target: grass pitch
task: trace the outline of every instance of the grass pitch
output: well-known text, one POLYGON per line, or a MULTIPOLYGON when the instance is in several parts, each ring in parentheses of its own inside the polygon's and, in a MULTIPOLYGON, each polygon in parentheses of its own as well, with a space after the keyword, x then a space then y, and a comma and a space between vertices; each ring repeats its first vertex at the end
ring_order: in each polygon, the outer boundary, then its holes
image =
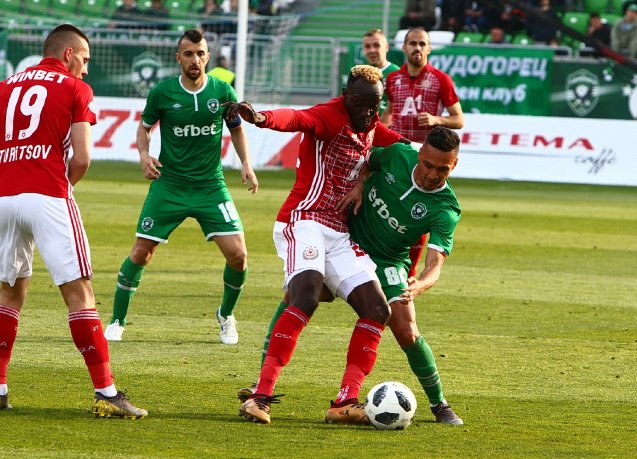
MULTIPOLYGON (((235 171, 226 174, 246 229, 250 268, 249 279, 236 312, 241 337, 238 347, 220 345, 214 314, 221 296, 223 260, 214 244, 206 243, 196 223, 188 220, 157 252, 132 303, 123 343, 110 343, 112 366, 118 388, 127 390, 133 402, 149 410, 149 417, 140 421, 94 419, 89 412, 92 394, 88 373, 71 340, 62 299, 38 258, 9 369, 9 392, 14 411, 0 413, 0 457, 221 457, 405 458, 418 457, 637 457, 637 332, 636 328, 637 266, 637 188, 452 180, 463 209, 454 250, 436 287, 417 299, 418 325, 435 353, 447 398, 466 424, 460 428, 434 424, 423 392, 389 331, 382 340, 376 367, 364 385, 363 393, 382 380, 399 380, 412 388, 420 404, 414 424, 404 432, 381 432, 370 428, 325 425, 322 416, 338 390, 355 313, 342 301, 321 305, 301 337, 291 364, 283 370, 276 392, 287 394, 272 410, 272 426, 250 424, 237 416, 236 389, 252 382, 257 375, 262 340, 272 313, 281 298, 282 270, 271 240, 272 222, 294 179, 290 172, 260 172, 261 191, 252 197, 235 171)), ((116 274, 133 243, 136 220, 148 187, 136 164, 96 162, 75 191, 92 247, 94 286, 103 323, 109 320, 116 274)))

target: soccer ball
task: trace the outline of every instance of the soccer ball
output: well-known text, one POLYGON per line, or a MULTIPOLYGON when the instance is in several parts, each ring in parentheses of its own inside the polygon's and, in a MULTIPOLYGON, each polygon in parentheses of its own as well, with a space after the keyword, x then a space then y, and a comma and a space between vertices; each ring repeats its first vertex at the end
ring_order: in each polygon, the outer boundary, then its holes
POLYGON ((373 387, 367 395, 364 404, 365 413, 374 427, 381 430, 402 430, 409 426, 416 412, 417 406, 417 402, 415 396, 409 388, 403 384, 398 382, 384 382, 373 387))

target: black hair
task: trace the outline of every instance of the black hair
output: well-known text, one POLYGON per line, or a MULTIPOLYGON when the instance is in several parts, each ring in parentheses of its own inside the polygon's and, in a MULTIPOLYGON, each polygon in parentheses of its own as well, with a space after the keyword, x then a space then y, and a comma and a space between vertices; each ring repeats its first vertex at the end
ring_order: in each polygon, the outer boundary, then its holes
POLYGON ((452 152, 458 153, 460 144, 460 138, 456 132, 448 128, 441 126, 435 126, 429 133, 426 139, 426 143, 443 152, 452 152))

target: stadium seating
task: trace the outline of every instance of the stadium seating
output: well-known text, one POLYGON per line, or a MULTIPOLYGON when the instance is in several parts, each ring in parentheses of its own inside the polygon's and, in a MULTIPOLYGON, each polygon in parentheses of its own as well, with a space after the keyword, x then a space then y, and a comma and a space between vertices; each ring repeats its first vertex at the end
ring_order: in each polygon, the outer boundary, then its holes
POLYGON ((621 20, 622 16, 618 14, 612 13, 602 13, 601 16, 603 21, 607 21, 605 22, 611 27, 619 21, 621 20))
POLYGON ((485 39, 485 35, 481 33, 477 32, 460 32, 454 37, 454 42, 459 43, 483 43, 485 39))
POLYGON ((519 33, 514 36, 512 43, 514 44, 521 45, 530 45, 534 43, 534 40, 526 34, 524 33, 519 33))
POLYGON ((32 19, 34 18, 47 16, 49 13, 49 0, 24 0, 23 9, 24 14, 32 19))
POLYGON ((454 32, 448 31, 429 31, 430 44, 434 45, 439 44, 444 44, 453 43, 455 36, 454 32))
POLYGON ((587 28, 588 28, 589 14, 584 12, 568 12, 563 15, 562 23, 567 26, 581 33, 586 34, 587 28))
POLYGON ((629 2, 625 0, 609 0, 609 11, 615 14, 618 14, 623 16, 624 11, 623 10, 624 5, 629 2))
POLYGON ((170 13, 170 18, 178 19, 192 16, 191 8, 191 0, 168 0, 164 2, 166 7, 170 13))
POLYGON ((96 18, 109 18, 114 10, 114 1, 112 7, 109 7, 109 0, 80 0, 78 7, 78 14, 89 17, 96 18))
POLYGON ((21 0, 0 0, 0 9, 4 13, 15 14, 19 14, 21 11, 21 0))
POLYGON ((607 11, 609 3, 609 0, 583 0, 583 7, 584 11, 589 13, 594 12, 602 13, 607 11))
POLYGON ((63 18, 67 18, 76 14, 77 12, 77 0, 51 0, 50 9, 51 14, 56 17, 63 18))

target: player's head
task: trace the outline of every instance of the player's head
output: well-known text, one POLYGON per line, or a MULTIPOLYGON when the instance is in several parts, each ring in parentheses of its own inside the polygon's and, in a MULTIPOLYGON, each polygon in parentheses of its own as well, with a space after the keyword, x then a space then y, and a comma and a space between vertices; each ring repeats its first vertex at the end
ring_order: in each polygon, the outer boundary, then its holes
POLYGON ((181 65, 182 71, 182 75, 190 80, 195 81, 205 76, 205 70, 209 60, 210 55, 207 43, 203 33, 200 29, 190 29, 185 31, 181 38, 179 39, 177 47, 176 60, 181 65))
POLYGON ((386 57, 389 50, 389 45, 386 37, 381 29, 369 29, 364 35, 362 44, 363 48, 363 54, 364 54, 368 64, 381 68, 385 66, 387 61, 386 57))
POLYGON ((348 78, 347 85, 343 92, 345 106, 352 125, 356 132, 362 132, 366 131, 371 122, 372 118, 377 114, 383 92, 382 77, 382 73, 378 68, 368 65, 357 65, 352 68, 348 78))
POLYGON ((61 60, 69 72, 76 77, 81 79, 88 74, 88 63, 90 59, 89 40, 87 36, 78 28, 70 24, 62 24, 53 29, 46 38, 44 43, 43 52, 43 57, 53 57, 61 60))
POLYGON ((416 67, 424 67, 427 63, 428 56, 431 52, 430 40, 427 32, 421 27, 410 28, 405 37, 403 47, 403 51, 409 64, 416 67))
POLYGON ((414 177, 418 185, 422 188, 429 191, 434 190, 442 186, 457 164, 460 141, 459 137, 453 130, 440 126, 436 126, 430 131, 425 142, 420 149, 418 156, 419 161, 414 173, 414 177))

